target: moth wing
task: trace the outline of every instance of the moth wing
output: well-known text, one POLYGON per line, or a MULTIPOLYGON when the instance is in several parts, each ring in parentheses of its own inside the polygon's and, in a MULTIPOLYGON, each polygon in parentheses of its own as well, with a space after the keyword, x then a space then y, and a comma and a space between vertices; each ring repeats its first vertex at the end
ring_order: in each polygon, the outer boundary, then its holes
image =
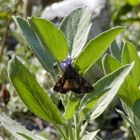
POLYGON ((63 89, 62 80, 63 82, 63 78, 64 77, 60 78, 58 82, 57 82, 53 88, 53 90, 57 92, 61 92, 63 89))
POLYGON ((66 70, 64 74, 59 80, 54 87, 53 90, 57 92, 64 93, 68 92, 70 90, 78 94, 79 92, 79 94, 82 93, 86 93, 90 92, 94 90, 92 86, 93 85, 89 85, 91 84, 87 82, 83 77, 78 74, 74 68, 70 65, 69 65, 66 70))
POLYGON ((79 78, 78 79, 74 81, 74 85, 76 86, 72 86, 74 87, 70 90, 76 93, 88 93, 93 91, 94 90, 91 84, 86 81, 83 77, 79 76, 79 78))
POLYGON ((60 78, 59 80, 55 85, 53 89, 55 92, 65 93, 68 92, 69 89, 67 84, 66 86, 65 80, 66 81, 64 77, 60 78))

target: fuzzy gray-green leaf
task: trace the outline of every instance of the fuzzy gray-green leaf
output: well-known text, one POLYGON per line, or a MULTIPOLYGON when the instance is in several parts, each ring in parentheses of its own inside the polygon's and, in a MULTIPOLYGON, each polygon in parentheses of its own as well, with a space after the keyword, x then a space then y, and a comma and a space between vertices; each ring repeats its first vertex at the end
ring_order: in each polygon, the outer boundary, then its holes
POLYGON ((31 111, 41 118, 48 122, 50 122, 56 124, 62 124, 63 122, 62 115, 61 117, 60 113, 57 108, 45 92, 37 82, 33 74, 31 74, 25 66, 15 57, 9 62, 8 71, 9 77, 12 83, 18 94, 22 100, 28 107, 31 111))

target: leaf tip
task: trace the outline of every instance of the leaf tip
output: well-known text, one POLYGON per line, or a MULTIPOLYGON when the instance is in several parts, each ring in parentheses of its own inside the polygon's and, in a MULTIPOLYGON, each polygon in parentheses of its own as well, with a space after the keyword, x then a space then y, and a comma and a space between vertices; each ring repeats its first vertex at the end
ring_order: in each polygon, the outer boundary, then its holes
POLYGON ((8 63, 8 68, 7 69, 9 79, 13 74, 13 71, 15 64, 17 60, 16 56, 14 55, 10 61, 8 63))
POLYGON ((131 66, 132 68, 135 64, 135 61, 134 61, 130 64, 131 66))

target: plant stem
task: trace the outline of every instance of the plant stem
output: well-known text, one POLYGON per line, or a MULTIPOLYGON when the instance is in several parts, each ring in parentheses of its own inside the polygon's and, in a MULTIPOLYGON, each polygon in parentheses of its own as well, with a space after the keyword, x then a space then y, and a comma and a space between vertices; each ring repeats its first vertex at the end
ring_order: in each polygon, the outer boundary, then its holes
POLYGON ((83 134, 89 122, 90 121, 86 121, 82 127, 81 131, 80 132, 80 136, 81 138, 83 134))
POLYGON ((20 4, 20 0, 18 0, 15 4, 14 11, 12 11, 10 15, 11 15, 8 21, 7 20, 7 25, 6 30, 3 36, 2 41, 0 45, 0 59, 2 59, 2 57, 5 46, 6 41, 8 34, 9 27, 12 21, 12 15, 15 15, 17 11, 18 5, 20 4))
POLYGON ((55 125, 55 126, 57 130, 61 136, 63 138, 65 139, 63 140, 67 140, 67 139, 63 132, 59 127, 60 126, 55 125))
POLYGON ((74 122, 75 120, 75 140, 80 140, 79 137, 79 126, 78 115, 79 114, 75 113, 74 122))
POLYGON ((69 136, 69 140, 73 140, 74 139, 73 134, 72 130, 73 131, 72 129, 72 124, 71 126, 72 121, 70 120, 69 119, 68 124, 69 136))

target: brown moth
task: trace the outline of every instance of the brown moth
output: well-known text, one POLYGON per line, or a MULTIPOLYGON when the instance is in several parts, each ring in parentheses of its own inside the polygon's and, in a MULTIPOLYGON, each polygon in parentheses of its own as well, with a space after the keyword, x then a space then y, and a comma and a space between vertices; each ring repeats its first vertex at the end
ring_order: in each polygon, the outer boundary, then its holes
POLYGON ((85 80, 82 76, 79 75, 77 71, 73 68, 71 64, 69 64, 66 69, 66 70, 63 75, 58 81, 54 87, 53 89, 55 92, 59 92, 64 94, 68 92, 69 91, 71 91, 77 93, 85 93, 92 92, 94 90, 91 84, 85 80))

